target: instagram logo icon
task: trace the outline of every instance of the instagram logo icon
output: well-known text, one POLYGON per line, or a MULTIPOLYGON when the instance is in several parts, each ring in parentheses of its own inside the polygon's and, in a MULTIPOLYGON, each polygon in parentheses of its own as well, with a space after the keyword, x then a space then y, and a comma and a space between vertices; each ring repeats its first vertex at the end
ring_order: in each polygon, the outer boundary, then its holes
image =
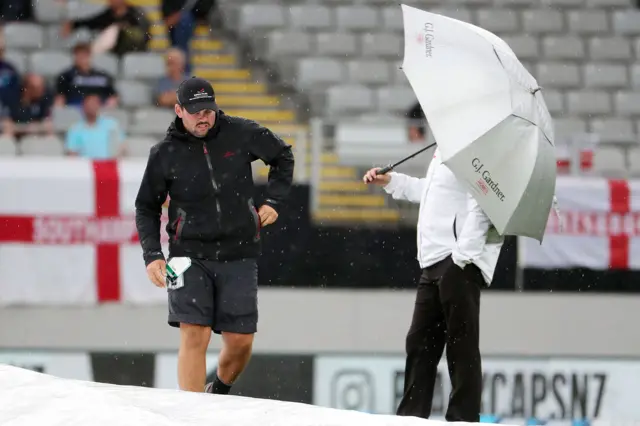
POLYGON ((370 373, 364 370, 349 369, 337 371, 332 378, 331 387, 331 406, 334 408, 372 413, 375 413, 374 394, 374 386, 373 379, 370 373))

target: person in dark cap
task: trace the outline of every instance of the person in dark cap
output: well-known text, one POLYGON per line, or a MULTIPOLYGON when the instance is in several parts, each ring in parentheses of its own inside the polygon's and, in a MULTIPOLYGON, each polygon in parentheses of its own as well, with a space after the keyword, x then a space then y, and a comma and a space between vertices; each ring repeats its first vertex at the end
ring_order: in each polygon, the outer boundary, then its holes
POLYGON ((258 319, 257 296, 257 259, 260 254, 261 228, 274 223, 289 194, 293 178, 294 158, 290 146, 268 129, 251 120, 227 115, 217 107, 213 87, 203 79, 191 78, 184 81, 177 90, 176 118, 169 127, 163 141, 152 147, 136 200, 136 223, 149 279, 157 286, 167 288, 169 307, 168 324, 180 329, 180 346, 178 360, 178 379, 180 390, 226 394, 249 361, 258 319), (261 160, 271 167, 265 200, 255 204, 251 162, 261 160), (220 353, 215 381, 206 384, 206 353, 212 332, 222 335, 223 347, 220 353), (169 195, 167 234, 169 238, 169 270, 162 250, 160 236, 162 206, 169 195), (172 269, 171 264, 191 265, 182 273, 172 269))

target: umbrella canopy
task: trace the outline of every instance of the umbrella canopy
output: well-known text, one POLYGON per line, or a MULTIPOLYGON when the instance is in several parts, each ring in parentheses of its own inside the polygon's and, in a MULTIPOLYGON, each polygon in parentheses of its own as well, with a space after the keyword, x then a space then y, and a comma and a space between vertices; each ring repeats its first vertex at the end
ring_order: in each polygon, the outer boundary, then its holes
POLYGON ((552 121, 537 82, 519 61, 513 51, 502 39, 483 29, 451 18, 402 5, 404 21, 405 43, 403 69, 424 111, 444 162, 473 195, 500 234, 527 236, 542 241, 555 191, 556 161, 552 121))

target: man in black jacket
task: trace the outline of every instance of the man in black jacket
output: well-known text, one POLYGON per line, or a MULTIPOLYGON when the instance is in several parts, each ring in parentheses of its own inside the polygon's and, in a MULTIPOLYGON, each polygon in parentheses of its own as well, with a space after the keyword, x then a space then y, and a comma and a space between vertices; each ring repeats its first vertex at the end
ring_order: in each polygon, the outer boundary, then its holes
POLYGON ((229 116, 217 108, 213 88, 206 80, 191 77, 177 89, 176 119, 170 126, 164 140, 152 148, 136 200, 136 223, 150 280, 158 287, 167 287, 169 303, 169 325, 180 328, 181 340, 178 361, 178 379, 181 390, 226 394, 249 360, 258 319, 257 296, 257 259, 260 253, 260 228, 276 221, 281 206, 288 196, 293 177, 294 160, 291 148, 269 130, 248 119, 229 116), (183 257, 191 259, 191 266, 177 279, 167 278, 165 261, 160 242, 161 210, 168 194, 170 199, 167 232, 169 236, 169 258, 183 257), (261 160, 271 167, 266 199, 258 210, 254 206, 251 162, 261 160), (212 331, 223 336, 223 348, 220 353, 216 379, 205 386, 206 376, 205 358, 212 331))

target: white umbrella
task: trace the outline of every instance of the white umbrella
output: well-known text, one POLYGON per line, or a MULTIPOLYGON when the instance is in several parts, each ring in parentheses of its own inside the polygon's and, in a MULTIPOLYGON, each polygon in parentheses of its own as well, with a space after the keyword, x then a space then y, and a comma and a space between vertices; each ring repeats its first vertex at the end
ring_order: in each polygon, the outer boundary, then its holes
POLYGON ((404 19, 405 45, 403 69, 424 111, 445 163, 474 196, 500 234, 528 236, 541 242, 554 197, 556 174, 556 161, 552 121, 537 82, 522 65, 507 43, 488 31, 454 19, 402 5, 404 19))

